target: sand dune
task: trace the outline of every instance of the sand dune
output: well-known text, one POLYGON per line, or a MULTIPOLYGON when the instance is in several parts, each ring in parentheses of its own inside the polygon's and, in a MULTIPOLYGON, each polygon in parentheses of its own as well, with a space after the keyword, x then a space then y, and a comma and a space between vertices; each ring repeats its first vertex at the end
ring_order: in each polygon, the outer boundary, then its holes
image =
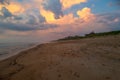
POLYGON ((17 55, 5 60, 0 62, 0 80, 120 80, 120 35, 115 35, 117 36, 110 36, 95 38, 91 38, 76 40, 64 41, 58 42, 54 42, 38 45, 37 47, 24 51, 17 55))

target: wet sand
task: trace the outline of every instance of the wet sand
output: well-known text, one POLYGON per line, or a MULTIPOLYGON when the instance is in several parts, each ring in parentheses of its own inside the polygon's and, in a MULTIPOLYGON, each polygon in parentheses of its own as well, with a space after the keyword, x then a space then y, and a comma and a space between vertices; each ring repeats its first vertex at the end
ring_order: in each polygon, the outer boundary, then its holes
POLYGON ((38 45, 38 46, 28 50, 20 52, 18 55, 12 57, 2 61, 0 61, 0 80, 120 80, 120 35, 115 35, 117 36, 110 36, 95 38, 89 38, 77 40, 64 41, 58 42, 54 42, 38 45))

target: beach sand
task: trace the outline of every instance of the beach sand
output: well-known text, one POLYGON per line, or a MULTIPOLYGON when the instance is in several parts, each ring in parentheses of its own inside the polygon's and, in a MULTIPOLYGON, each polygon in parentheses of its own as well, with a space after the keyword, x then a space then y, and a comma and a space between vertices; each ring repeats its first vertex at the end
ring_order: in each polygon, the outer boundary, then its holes
POLYGON ((14 56, 2 61, 0 61, 0 80, 120 80, 120 35, 115 35, 117 36, 106 36, 94 38, 90 38, 75 40, 63 41, 57 42, 53 42, 39 45, 31 49, 29 49, 25 51, 23 51, 17 55, 14 56))

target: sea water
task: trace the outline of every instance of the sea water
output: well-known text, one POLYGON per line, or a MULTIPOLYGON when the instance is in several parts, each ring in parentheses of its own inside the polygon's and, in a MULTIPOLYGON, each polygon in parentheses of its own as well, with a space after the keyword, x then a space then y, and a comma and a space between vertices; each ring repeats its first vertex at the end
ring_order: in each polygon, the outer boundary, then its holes
POLYGON ((3 60, 14 55, 19 54, 17 53, 23 50, 27 49, 36 45, 37 44, 39 43, 36 42, 0 42, 0 60, 3 60))

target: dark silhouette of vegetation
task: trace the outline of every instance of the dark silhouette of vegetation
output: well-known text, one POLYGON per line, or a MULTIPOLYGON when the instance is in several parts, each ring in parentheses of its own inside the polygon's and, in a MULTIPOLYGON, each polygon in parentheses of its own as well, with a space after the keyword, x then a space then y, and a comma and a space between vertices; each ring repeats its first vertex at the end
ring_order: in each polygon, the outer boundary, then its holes
POLYGON ((116 35, 120 34, 120 31, 116 31, 106 32, 100 33, 96 33, 93 31, 88 34, 85 34, 85 36, 77 36, 79 35, 73 36, 69 36, 62 39, 57 40, 59 41, 64 40, 72 40, 77 39, 90 38, 98 37, 103 36, 116 35))
POLYGON ((85 34, 85 37, 92 37, 96 34, 95 33, 93 30, 91 33, 87 34, 85 34))

